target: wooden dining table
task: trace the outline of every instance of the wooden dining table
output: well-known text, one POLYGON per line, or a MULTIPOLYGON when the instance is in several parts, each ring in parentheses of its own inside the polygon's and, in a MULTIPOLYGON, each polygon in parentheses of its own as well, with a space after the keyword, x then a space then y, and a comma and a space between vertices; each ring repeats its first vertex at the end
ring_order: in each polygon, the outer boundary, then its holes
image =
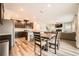
POLYGON ((45 51, 48 51, 49 45, 49 40, 50 40, 56 36, 56 34, 51 32, 45 32, 41 34, 41 38, 46 41, 45 47, 45 51))

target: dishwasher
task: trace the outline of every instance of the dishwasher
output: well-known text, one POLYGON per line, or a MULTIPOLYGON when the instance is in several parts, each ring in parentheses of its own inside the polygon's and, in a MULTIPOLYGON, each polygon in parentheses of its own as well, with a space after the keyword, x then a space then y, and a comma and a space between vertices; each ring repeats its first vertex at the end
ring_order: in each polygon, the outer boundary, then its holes
POLYGON ((0 40, 0 56, 9 56, 9 40, 0 40))

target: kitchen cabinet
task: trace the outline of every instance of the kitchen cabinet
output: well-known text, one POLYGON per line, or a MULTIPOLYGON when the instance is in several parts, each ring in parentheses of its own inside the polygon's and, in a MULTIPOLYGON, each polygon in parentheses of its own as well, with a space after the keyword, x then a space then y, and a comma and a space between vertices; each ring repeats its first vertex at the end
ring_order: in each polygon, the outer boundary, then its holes
POLYGON ((22 28, 33 29, 33 22, 29 22, 28 20, 20 21, 22 20, 16 20, 15 23, 15 28, 22 28))
POLYGON ((25 28, 25 23, 21 23, 23 22, 19 20, 16 20, 15 25, 16 28, 25 28))
POLYGON ((68 33, 62 32, 61 35, 61 39, 71 40, 72 41, 76 41, 76 33, 74 32, 68 33))
POLYGON ((24 31, 20 31, 22 32, 15 32, 15 38, 25 37, 27 41, 28 33, 24 31))

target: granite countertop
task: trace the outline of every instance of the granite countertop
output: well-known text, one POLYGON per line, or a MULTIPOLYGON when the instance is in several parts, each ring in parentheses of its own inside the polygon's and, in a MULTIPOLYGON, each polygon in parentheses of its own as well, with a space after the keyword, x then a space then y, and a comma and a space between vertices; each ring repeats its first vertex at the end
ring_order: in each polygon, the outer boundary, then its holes
POLYGON ((21 28, 15 28, 15 32, 19 32, 26 31, 31 32, 32 30, 33 29, 29 29, 21 28))
POLYGON ((0 36, 5 35, 10 35, 10 33, 0 33, 0 36))
POLYGON ((21 32, 27 29, 23 28, 15 28, 15 32, 21 32))
POLYGON ((8 41, 10 38, 11 40, 11 34, 9 33, 0 33, 0 43, 8 41))

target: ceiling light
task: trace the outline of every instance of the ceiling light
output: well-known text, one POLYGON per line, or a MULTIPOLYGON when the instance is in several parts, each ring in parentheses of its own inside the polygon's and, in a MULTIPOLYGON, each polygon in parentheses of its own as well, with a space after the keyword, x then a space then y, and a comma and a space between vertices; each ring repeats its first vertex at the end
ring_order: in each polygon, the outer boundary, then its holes
POLYGON ((49 7, 51 7, 51 4, 46 5, 49 7))
POLYGON ((22 8, 20 8, 20 11, 24 11, 24 9, 22 8))
POLYGON ((34 19, 37 17, 33 16, 34 19))

